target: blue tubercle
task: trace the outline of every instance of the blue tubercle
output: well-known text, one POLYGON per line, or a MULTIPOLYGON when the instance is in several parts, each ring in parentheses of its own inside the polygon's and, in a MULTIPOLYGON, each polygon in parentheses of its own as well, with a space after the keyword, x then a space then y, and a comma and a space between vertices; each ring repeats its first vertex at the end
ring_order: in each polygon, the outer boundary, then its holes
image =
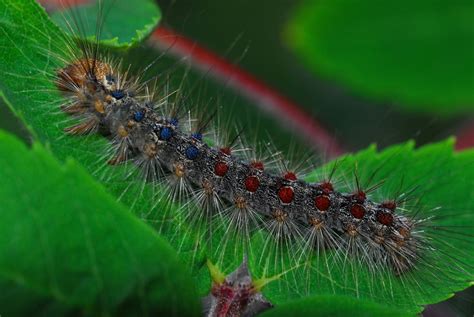
POLYGON ((159 136, 161 140, 169 140, 172 136, 172 129, 168 127, 163 127, 160 131, 160 136, 159 136))
POLYGON ((144 117, 144 112, 140 111, 136 111, 134 114, 134 120, 138 122, 142 121, 144 117))
POLYGON ((106 75, 106 80, 111 83, 115 82, 115 77, 114 79, 113 75, 109 74, 106 75))
POLYGON ((191 136, 195 139, 201 141, 202 141, 202 134, 198 132, 194 132, 196 133, 192 133, 191 136))
POLYGON ((199 151, 197 147, 193 146, 190 146, 186 148, 185 153, 186 158, 190 160, 193 160, 197 158, 199 154, 199 151))
POLYGON ((124 91, 122 90, 114 90, 116 91, 112 91, 111 95, 116 99, 118 100, 122 99, 125 95, 124 91))
POLYGON ((179 120, 176 118, 172 118, 169 122, 170 124, 174 126, 178 126, 179 120))

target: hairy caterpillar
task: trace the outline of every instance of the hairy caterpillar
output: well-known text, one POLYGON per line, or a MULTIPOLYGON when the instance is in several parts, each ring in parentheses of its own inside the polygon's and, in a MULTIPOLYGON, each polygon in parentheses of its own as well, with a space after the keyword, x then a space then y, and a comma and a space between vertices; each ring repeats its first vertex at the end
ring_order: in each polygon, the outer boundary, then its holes
POLYGON ((416 221, 395 212, 400 202, 393 200, 379 203, 367 199, 367 193, 374 189, 359 188, 353 193, 340 193, 335 190, 330 180, 310 184, 298 179, 292 170, 285 171, 282 176, 266 172, 262 161, 245 162, 232 155, 232 149, 228 143, 219 148, 210 147, 203 140, 203 127, 186 133, 179 129, 183 115, 176 110, 161 115, 155 109, 156 105, 149 101, 141 102, 134 97, 136 88, 118 72, 117 68, 95 58, 76 60, 59 71, 57 84, 60 89, 70 93, 71 103, 63 107, 63 111, 78 118, 81 122, 66 129, 68 134, 81 135, 101 131, 115 141, 116 155, 109 160, 109 164, 119 164, 131 159, 142 167, 146 178, 156 182, 162 177, 170 176, 173 182, 179 182, 191 196, 202 197, 202 208, 209 206, 218 212, 220 203, 236 208, 232 212, 244 214, 255 214, 266 222, 266 226, 276 225, 283 234, 293 235, 292 227, 298 227, 302 233, 313 228, 321 231, 318 243, 324 247, 334 247, 333 243, 346 247, 355 239, 355 252, 361 254, 366 246, 373 245, 374 249, 367 251, 374 254, 375 260, 386 261, 385 265, 390 265, 398 275, 415 266, 423 238, 417 235, 416 221))
MULTIPOLYGON (((238 155, 237 149, 226 149, 233 143, 222 144, 214 141, 217 147, 210 147, 202 136, 210 116, 205 116, 201 124, 185 119, 186 110, 180 104, 176 105, 165 99, 154 102, 136 80, 126 80, 123 71, 106 57, 96 54, 96 49, 86 49, 69 56, 67 60, 60 60, 52 75, 60 89, 68 93, 66 103, 61 110, 82 121, 67 130, 72 134, 86 134, 97 131, 112 140, 115 155, 110 162, 114 164, 122 163, 128 159, 142 167, 142 179, 148 180, 147 188, 154 186, 163 179, 179 203, 201 206, 190 212, 185 207, 181 213, 185 218, 190 213, 197 213, 204 226, 209 224, 200 210, 215 210, 209 215, 211 225, 216 223, 216 217, 220 224, 232 223, 236 225, 232 230, 243 236, 263 228, 260 233, 275 241, 286 241, 278 246, 288 248, 293 257, 299 253, 297 247, 292 253, 290 241, 316 242, 310 246, 316 252, 309 252, 310 248, 302 247, 312 257, 336 251, 382 275, 398 274, 394 279, 402 280, 419 266, 426 264, 430 258, 425 253, 436 254, 436 249, 431 247, 429 236, 425 231, 424 223, 429 223, 432 219, 422 218, 416 221, 407 213, 397 210, 393 213, 399 203, 405 209, 403 198, 396 203, 373 200, 365 197, 371 186, 355 186, 353 191, 338 191, 338 187, 330 185, 322 179, 314 179, 313 185, 297 179, 293 169, 270 170, 258 162, 249 161, 238 155), (329 231, 324 231, 321 225, 324 220, 329 231), (307 239, 307 233, 312 234, 311 239, 307 239), (161 106, 155 111, 156 104, 161 106)), ((459 270, 469 270, 457 256, 453 261, 459 270)), ((339 262, 347 263, 342 256, 339 262)))

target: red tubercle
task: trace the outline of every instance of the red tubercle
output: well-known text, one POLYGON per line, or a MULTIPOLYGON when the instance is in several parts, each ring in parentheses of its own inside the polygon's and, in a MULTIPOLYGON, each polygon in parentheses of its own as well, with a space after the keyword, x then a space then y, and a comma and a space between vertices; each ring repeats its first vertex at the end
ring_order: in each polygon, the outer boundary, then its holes
POLYGON ((395 210, 397 206, 396 202, 393 200, 388 200, 383 202, 379 205, 382 207, 390 210, 392 211, 396 211, 395 210))
POLYGON ((329 196, 325 195, 317 195, 315 199, 315 206, 318 210, 323 211, 325 211, 329 209, 331 202, 329 196))
POLYGON ((382 224, 388 226, 390 226, 393 222, 393 215, 389 212, 382 211, 378 211, 376 215, 377 221, 382 224))
POLYGON ((252 192, 256 192, 260 185, 260 181, 259 181, 258 177, 254 176, 248 176, 245 180, 245 187, 247 191, 252 192))
POLYGON ((364 216, 366 212, 365 208, 363 205, 355 203, 356 204, 351 205, 350 210, 350 212, 353 216, 354 217, 358 219, 362 219, 364 216))
POLYGON ((289 171, 285 173, 283 177, 284 177, 284 179, 291 181, 296 181, 297 179, 297 177, 295 173, 289 171))
POLYGON ((228 172, 229 166, 224 162, 220 161, 216 163, 214 167, 214 173, 218 176, 223 177, 228 172))
POLYGON ((219 151, 224 154, 230 156, 232 151, 230 147, 222 147, 224 148, 220 148, 219 151))
POLYGON ((262 161, 252 161, 250 164, 251 167, 256 169, 259 170, 263 171, 264 169, 264 165, 262 161))
POLYGON ((328 194, 334 191, 334 188, 331 182, 327 181, 325 181, 319 185, 319 187, 323 192, 324 194, 328 194))
POLYGON ((290 186, 282 186, 278 191, 278 196, 280 199, 282 203, 287 204, 291 203, 293 201, 294 197, 294 191, 292 187, 290 186))
POLYGON ((364 191, 360 190, 359 190, 352 195, 353 199, 357 201, 358 203, 362 203, 365 202, 366 198, 366 193, 364 191))

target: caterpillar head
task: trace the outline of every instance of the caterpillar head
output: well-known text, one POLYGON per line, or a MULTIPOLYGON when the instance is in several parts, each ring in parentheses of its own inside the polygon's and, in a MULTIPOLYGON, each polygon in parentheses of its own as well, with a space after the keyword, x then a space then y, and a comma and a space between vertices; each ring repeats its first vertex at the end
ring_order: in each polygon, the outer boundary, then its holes
POLYGON ((63 91, 70 92, 74 92, 79 88, 84 88, 95 92, 97 83, 108 85, 113 85, 113 81, 111 76, 112 68, 109 64, 99 60, 90 58, 88 59, 78 59, 59 70, 57 74, 56 86, 63 91))

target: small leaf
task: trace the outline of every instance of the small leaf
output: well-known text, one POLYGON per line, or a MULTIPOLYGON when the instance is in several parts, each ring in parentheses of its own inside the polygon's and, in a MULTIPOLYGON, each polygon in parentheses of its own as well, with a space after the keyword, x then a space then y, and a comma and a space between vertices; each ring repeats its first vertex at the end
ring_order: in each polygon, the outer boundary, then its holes
POLYGON ((7 315, 34 315, 84 311, 89 314, 132 315, 185 315, 198 313, 199 307, 190 278, 180 263, 174 251, 149 227, 137 219, 105 192, 103 188, 96 184, 82 168, 72 161, 62 165, 52 158, 50 153, 36 143, 30 151, 19 140, 0 132, 0 177, 4 182, 0 189, 1 213, 0 232, 0 284, 2 288, 0 295, 1 313, 7 315))
POLYGON ((336 80, 352 88, 357 92, 382 100, 393 102, 410 110, 451 114, 474 110, 474 48, 472 41, 474 34, 474 3, 470 1, 416 1, 404 0, 391 2, 372 0, 346 1, 339 0, 328 1, 305 1, 297 11, 286 31, 286 39, 315 72, 336 80))
POLYGON ((77 6, 66 10, 57 12, 51 18, 65 31, 75 36, 86 37, 94 41, 99 29, 101 44, 111 47, 120 48, 127 48, 137 44, 144 40, 153 30, 159 21, 161 16, 161 12, 154 1, 144 0, 134 1, 133 5, 130 5, 130 1, 124 0, 105 0, 95 3, 77 6), (80 28, 77 31, 77 26, 71 25, 73 20, 79 23, 80 28))

